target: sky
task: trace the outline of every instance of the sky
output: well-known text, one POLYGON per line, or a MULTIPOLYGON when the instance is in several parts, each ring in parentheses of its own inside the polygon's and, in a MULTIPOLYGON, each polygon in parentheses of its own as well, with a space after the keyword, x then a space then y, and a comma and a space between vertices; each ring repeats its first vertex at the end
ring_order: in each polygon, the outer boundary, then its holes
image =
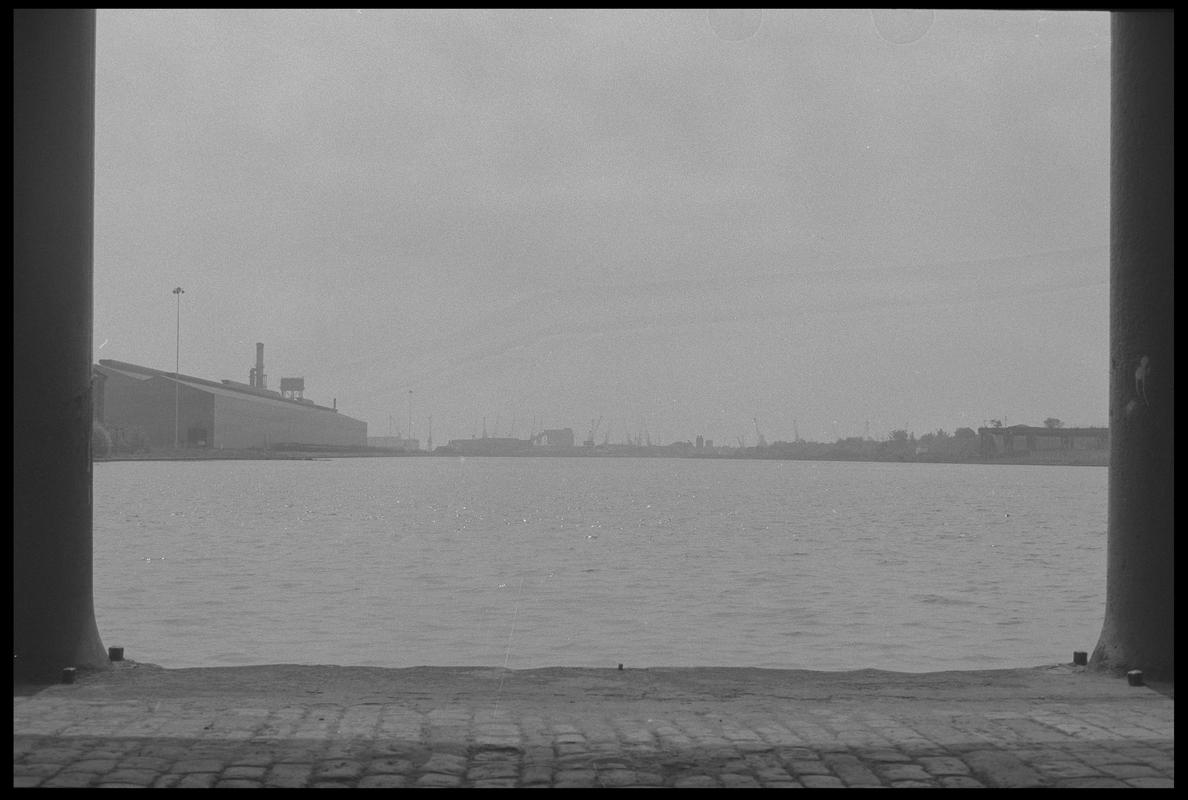
POLYGON ((923 433, 987 424, 1108 424, 1109 13, 1081 11, 699 10, 101 9, 97 17, 94 357, 244 383, 262 341, 269 389, 285 377, 304 377, 306 398, 367 422, 370 436, 407 435, 435 441, 572 427, 581 441, 598 419, 598 442, 645 435, 658 444, 704 436, 720 444, 887 436, 895 428, 923 433))

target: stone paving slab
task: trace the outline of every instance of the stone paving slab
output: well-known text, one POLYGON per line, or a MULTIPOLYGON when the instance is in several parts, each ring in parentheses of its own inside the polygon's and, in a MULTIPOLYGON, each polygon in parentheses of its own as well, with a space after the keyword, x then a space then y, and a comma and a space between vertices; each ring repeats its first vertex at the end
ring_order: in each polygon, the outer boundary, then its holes
POLYGON ((1174 693, 1172 685, 1129 687, 1128 681, 1070 665, 979 672, 895 673, 870 670, 843 673, 726 668, 581 669, 512 670, 456 667, 398 669, 283 665, 173 670, 127 661, 80 676, 74 684, 14 687, 14 787, 391 788, 636 787, 792 788, 835 787, 1174 788, 1174 693))

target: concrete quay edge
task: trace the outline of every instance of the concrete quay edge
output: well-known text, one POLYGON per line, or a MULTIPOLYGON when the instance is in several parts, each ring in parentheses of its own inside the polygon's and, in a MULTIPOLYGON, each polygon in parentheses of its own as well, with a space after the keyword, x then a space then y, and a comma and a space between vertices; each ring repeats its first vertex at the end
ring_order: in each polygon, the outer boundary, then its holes
POLYGON ((839 672, 730 668, 553 668, 514 670, 486 667, 381 668, 296 665, 177 669, 121 660, 105 670, 79 673, 74 684, 14 685, 14 787, 460 787, 715 787, 719 788, 932 787, 1174 788, 1174 685, 1131 686, 1126 679, 1064 664, 1011 670, 899 673, 870 670, 839 672))

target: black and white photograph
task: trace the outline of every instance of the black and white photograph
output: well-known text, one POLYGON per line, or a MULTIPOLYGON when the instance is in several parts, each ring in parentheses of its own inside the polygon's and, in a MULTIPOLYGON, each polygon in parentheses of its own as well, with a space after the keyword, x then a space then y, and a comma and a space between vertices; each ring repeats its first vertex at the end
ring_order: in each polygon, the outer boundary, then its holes
POLYGON ((14 788, 1174 788, 1174 12, 1075 9, 131 8, 14 9, 14 788))

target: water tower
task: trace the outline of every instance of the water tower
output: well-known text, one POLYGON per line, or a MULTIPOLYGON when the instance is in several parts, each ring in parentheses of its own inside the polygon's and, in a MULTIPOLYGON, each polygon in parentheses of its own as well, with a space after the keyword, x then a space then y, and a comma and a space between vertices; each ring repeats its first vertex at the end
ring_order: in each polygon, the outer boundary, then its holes
POLYGON ((280 380, 280 390, 282 397, 291 400, 303 401, 304 381, 304 377, 294 377, 290 378, 282 377, 280 380))

